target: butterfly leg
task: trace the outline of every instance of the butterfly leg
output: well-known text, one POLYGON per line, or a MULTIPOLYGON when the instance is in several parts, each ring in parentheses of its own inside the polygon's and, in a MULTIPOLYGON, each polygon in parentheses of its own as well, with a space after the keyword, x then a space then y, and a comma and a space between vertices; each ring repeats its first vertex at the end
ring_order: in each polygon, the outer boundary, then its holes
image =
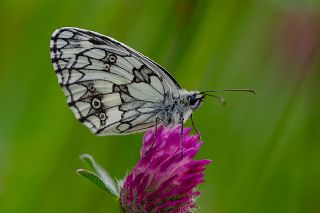
POLYGON ((149 148, 146 152, 145 155, 149 155, 148 154, 151 148, 153 148, 156 138, 158 130, 158 126, 159 118, 156 118, 155 132, 153 137, 151 146, 149 148))
POLYGON ((183 126, 184 122, 183 123, 184 120, 182 115, 181 114, 180 121, 181 125, 180 134, 180 158, 183 159, 183 155, 182 150, 183 147, 181 146, 183 145, 182 142, 183 128, 183 126))
POLYGON ((196 133, 200 135, 201 138, 201 135, 199 131, 196 127, 193 119, 192 115, 192 113, 190 117, 193 128, 196 132, 196 133))
POLYGON ((158 130, 158 124, 159 120, 157 117, 156 120, 155 131, 151 146, 150 148, 152 148, 154 146, 154 142, 155 142, 158 130))

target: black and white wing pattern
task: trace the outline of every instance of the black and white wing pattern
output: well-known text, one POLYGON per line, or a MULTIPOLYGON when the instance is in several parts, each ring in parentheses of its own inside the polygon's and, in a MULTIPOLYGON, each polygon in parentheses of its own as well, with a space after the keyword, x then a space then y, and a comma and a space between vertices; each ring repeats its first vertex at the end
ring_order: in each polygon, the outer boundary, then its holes
POLYGON ((159 65, 131 48, 109 37, 90 31, 71 27, 56 30, 52 35, 50 45, 51 59, 60 85, 67 99, 68 104, 78 120, 88 127, 93 133, 101 135, 126 134, 137 132, 155 126, 159 107, 167 97, 179 96, 179 85, 170 74, 159 65))

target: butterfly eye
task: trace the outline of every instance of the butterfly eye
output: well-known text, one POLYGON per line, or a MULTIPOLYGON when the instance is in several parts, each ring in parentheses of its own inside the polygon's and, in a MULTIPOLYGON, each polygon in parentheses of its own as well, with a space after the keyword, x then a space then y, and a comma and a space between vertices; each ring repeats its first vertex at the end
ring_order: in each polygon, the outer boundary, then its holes
POLYGON ((200 99, 196 98, 194 95, 190 95, 189 97, 188 95, 189 107, 190 105, 191 109, 195 109, 198 108, 198 107, 200 103, 200 99))

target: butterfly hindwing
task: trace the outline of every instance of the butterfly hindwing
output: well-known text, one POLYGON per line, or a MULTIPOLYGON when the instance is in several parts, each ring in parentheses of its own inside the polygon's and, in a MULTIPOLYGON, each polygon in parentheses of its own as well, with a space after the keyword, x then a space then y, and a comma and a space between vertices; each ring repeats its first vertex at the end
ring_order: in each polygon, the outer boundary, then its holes
POLYGON ((100 135, 119 134, 126 134, 131 133, 149 128, 155 125, 157 117, 157 108, 164 100, 167 93, 175 94, 179 87, 172 77, 161 67, 146 57, 121 43, 97 33, 85 30, 74 28, 62 28, 53 33, 50 44, 51 58, 60 84, 67 98, 67 103, 77 118, 83 123, 93 132, 100 135))

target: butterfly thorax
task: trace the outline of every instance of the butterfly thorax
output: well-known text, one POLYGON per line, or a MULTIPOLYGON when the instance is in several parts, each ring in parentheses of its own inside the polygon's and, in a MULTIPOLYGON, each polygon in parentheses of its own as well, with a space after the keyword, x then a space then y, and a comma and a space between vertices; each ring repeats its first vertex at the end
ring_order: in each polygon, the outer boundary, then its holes
POLYGON ((170 126, 181 123, 183 117, 183 122, 184 122, 189 118, 193 111, 197 109, 200 105, 203 99, 203 95, 199 95, 200 93, 196 91, 193 91, 189 92, 185 90, 180 90, 179 93, 180 94, 178 97, 170 96, 165 96, 167 97, 164 102, 164 103, 159 104, 158 109, 158 116, 159 120, 163 122, 165 125, 170 126), (197 99, 196 107, 194 104, 196 104, 189 100, 193 100, 193 96, 194 97, 198 98, 197 99))

